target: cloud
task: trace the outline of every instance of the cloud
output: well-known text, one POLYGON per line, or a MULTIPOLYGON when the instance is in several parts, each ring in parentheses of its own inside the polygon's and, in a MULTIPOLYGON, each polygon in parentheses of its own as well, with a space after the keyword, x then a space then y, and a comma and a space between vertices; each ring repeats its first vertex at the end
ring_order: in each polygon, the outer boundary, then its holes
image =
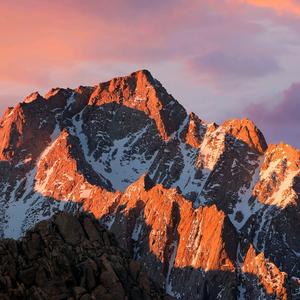
POLYGON ((210 77, 242 78, 261 77, 280 70, 278 63, 273 57, 265 53, 256 55, 254 51, 247 53, 241 53, 235 49, 231 49, 230 51, 217 51, 211 52, 205 55, 194 58, 189 61, 189 68, 195 73, 202 73, 210 77))
POLYGON ((220 72, 224 77, 227 67, 229 77, 236 73, 264 75, 276 69, 277 48, 264 45, 259 39, 261 34, 265 31, 264 26, 256 22, 256 11, 248 11, 237 1, 190 1, 188 6, 184 0, 162 1, 129 0, 125 2, 120 0, 104 1, 91 0, 88 5, 82 1, 64 0, 57 2, 27 0, 27 2, 13 1, 0 3, 0 32, 2 40, 0 52, 0 80, 25 82, 30 84, 45 85, 51 83, 50 69, 68 69, 84 62, 110 63, 159 63, 166 60, 181 61, 184 66, 196 62, 193 70, 202 73, 202 68, 197 68, 198 63, 204 64, 203 72, 211 70, 215 73, 220 72), (261 48, 256 54, 256 59, 250 60, 248 49, 261 48), (240 49, 238 55, 240 62, 236 64, 235 58, 230 56, 236 54, 236 49, 240 49), (212 61, 214 58, 220 61, 220 68, 212 61))
POLYGON ((282 92, 280 101, 274 104, 270 102, 266 103, 251 104, 244 110, 243 114, 254 120, 265 131, 272 141, 277 142, 282 140, 295 146, 300 148, 300 83, 294 83, 286 90, 282 92))
POLYGON ((300 45, 300 20, 297 14, 297 1, 213 0, 167 0, 163 1, 129 0, 91 0, 87 2, 82 0, 40 1, 30 0, 24 1, 12 0, 0 2, 0 33, 1 37, 0 58, 0 95, 6 95, 7 101, 1 103, 0 108, 13 102, 11 99, 21 99, 33 90, 45 91, 53 86, 69 86, 74 87, 79 84, 93 84, 116 75, 128 74, 137 68, 149 68, 167 87, 171 86, 170 92, 182 96, 181 101, 191 109, 218 122, 226 113, 242 111, 238 99, 247 99, 244 106, 250 101, 280 90, 300 75, 298 56, 300 45))
POLYGON ((285 1, 279 0, 246 0, 244 1, 248 3, 256 6, 259 7, 267 8, 275 11, 280 14, 284 14, 286 13, 293 14, 299 16, 300 16, 300 5, 299 1, 295 0, 283 0, 285 1))

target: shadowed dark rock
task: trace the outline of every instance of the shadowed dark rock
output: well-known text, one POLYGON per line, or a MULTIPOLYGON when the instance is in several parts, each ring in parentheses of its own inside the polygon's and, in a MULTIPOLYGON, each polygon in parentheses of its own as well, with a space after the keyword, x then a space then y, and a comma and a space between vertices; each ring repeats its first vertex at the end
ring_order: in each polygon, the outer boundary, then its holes
POLYGON ((25 235, 21 241, 7 240, 1 240, 0 245, 0 299, 6 300, 23 299, 91 299, 131 300, 144 299, 166 300, 164 292, 152 283, 145 273, 140 273, 138 264, 130 259, 126 251, 117 246, 112 234, 106 232, 91 215, 72 216, 65 213, 59 213, 49 220, 38 223, 36 227, 25 235), (27 249, 33 249, 34 256, 30 253, 27 249))

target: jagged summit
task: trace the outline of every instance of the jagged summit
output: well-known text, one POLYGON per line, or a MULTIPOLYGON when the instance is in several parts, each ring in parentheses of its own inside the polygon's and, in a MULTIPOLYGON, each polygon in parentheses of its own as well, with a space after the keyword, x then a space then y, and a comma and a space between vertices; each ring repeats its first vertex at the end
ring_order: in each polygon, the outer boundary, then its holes
POLYGON ((65 211, 73 214, 82 210, 91 212, 108 228, 115 233, 120 244, 145 266, 150 277, 164 288, 169 294, 182 299, 199 299, 208 298, 235 299, 249 292, 253 298, 271 299, 275 295, 288 299, 298 295, 300 290, 300 282, 291 278, 300 278, 299 243, 300 201, 300 155, 298 150, 284 144, 268 146, 262 134, 252 121, 245 119, 229 120, 220 125, 203 121, 194 113, 188 114, 181 104, 170 95, 146 69, 93 86, 80 86, 75 89, 54 88, 43 97, 35 92, 15 107, 7 110, 0 122, 0 236, 18 238, 39 221, 49 218, 58 211, 65 211), (263 272, 256 272, 258 266, 262 266, 263 272))
MULTIPOLYGON (((77 103, 78 94, 83 94, 89 98, 84 105, 102 105, 110 103, 116 103, 128 107, 142 111, 154 119, 161 134, 164 138, 168 138, 173 133, 178 130, 188 117, 190 120, 190 126, 197 126, 206 124, 197 117, 194 113, 187 114, 185 110, 172 96, 168 94, 159 81, 154 78, 148 70, 138 70, 127 76, 117 77, 94 86, 87 87, 81 86, 75 89, 54 88, 48 91, 43 98, 37 91, 24 98, 24 103, 30 103, 35 101, 48 100, 51 104, 52 109, 69 105, 65 99, 72 95, 77 103)), ((267 147, 266 142, 261 132, 250 119, 232 119, 224 122, 223 126, 229 133, 254 147, 259 153, 263 153, 267 147)), ((194 132, 194 137, 199 133, 194 132)), ((190 143, 196 145, 194 141, 190 143)))
POLYGON ((185 109, 170 95, 166 91, 158 81, 154 79, 148 71, 143 70, 135 72, 128 76, 116 78, 104 83, 100 83, 96 88, 92 94, 89 101, 89 105, 96 105, 98 106, 110 103, 116 103, 135 110, 141 111, 154 120, 159 131, 163 138, 167 138, 178 129, 187 115, 185 109))
POLYGON ((32 93, 26 97, 25 98, 23 102, 26 103, 30 103, 34 101, 42 100, 43 98, 39 93, 39 91, 38 93, 37 91, 32 93))
POLYGON ((224 122, 222 126, 226 128, 226 132, 236 138, 244 142, 261 154, 265 152, 267 148, 267 144, 265 139, 262 133, 256 126, 253 122, 247 118, 243 118, 245 119, 235 119, 229 120, 224 122))

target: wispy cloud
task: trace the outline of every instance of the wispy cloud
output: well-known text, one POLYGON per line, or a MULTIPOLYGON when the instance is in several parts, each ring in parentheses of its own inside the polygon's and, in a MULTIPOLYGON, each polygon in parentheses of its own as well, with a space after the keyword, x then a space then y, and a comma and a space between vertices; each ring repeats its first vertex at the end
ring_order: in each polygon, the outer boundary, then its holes
POLYGON ((279 102, 274 100, 275 106, 271 101, 269 102, 255 104, 251 104, 244 110, 244 114, 246 114, 266 130, 268 135, 272 137, 273 142, 285 141, 300 147, 300 83, 294 83, 286 90, 281 93, 279 102))
POLYGON ((24 1, 0 1, 0 79, 1 95, 23 98, 23 91, 38 90, 60 85, 93 84, 112 75, 116 69, 116 75, 132 72, 134 68, 145 67, 155 70, 157 78, 164 77, 166 86, 169 82, 176 83, 174 93, 181 95, 183 90, 194 91, 186 94, 181 101, 185 102, 197 112, 203 113, 204 102, 208 101, 219 107, 214 117, 222 119, 221 112, 234 108, 239 98, 249 99, 243 105, 248 105, 253 94, 257 98, 278 92, 288 81, 292 82, 300 79, 300 68, 296 68, 299 63, 297 54, 300 48, 300 34, 299 1, 217 0, 203 0, 199 1, 171 0, 161 1, 131 0, 125 1, 117 0, 105 1, 91 0, 87 2, 79 0, 41 1, 30 0, 24 1), (224 102, 212 97, 208 99, 207 95, 214 95, 219 92, 224 102), (172 65, 172 72, 161 67, 166 65, 172 65), (290 70, 290 66, 295 66, 295 70, 290 70))
MULTIPOLYGON (((23 2, 13 1, 0 4, 1 25, 0 32, 3 42, 1 46, 0 80, 22 81, 31 83, 44 84, 51 82, 48 72, 49 68, 68 68, 72 65, 86 61, 108 62, 145 63, 150 61, 154 63, 164 60, 181 60, 183 64, 190 64, 195 61, 195 71, 199 62, 204 64, 204 73, 211 69, 215 72, 225 73, 227 68, 229 77, 234 73, 247 73, 247 63, 251 65, 248 72, 260 75, 277 69, 274 54, 269 51, 269 59, 265 61, 266 53, 262 51, 256 53, 257 60, 248 58, 251 51, 244 49, 264 48, 263 44, 257 40, 264 29, 260 24, 253 22, 254 15, 249 14, 247 19, 242 5, 237 4, 232 1, 226 1, 222 4, 218 1, 191 1, 187 6, 185 1, 148 1, 89 1, 89 5, 80 1, 69 1, 65 0, 51 4, 47 1, 26 1, 26 6, 23 2), (237 56, 236 49, 240 49, 237 56), (219 61, 220 67, 216 66, 219 61)), ((197 72, 202 72, 200 67, 197 72)))
POLYGON ((229 79, 234 78, 238 79, 245 78, 255 78, 267 75, 279 71, 280 67, 275 58, 265 53, 255 54, 255 51, 247 53, 241 53, 235 49, 231 51, 217 51, 211 52, 205 55, 194 58, 189 61, 190 69, 195 73, 199 72, 210 77, 220 77, 229 79))
POLYGON ((287 13, 296 15, 300 16, 300 5, 299 1, 295 0, 283 0, 285 1, 279 0, 246 0, 244 1, 259 7, 271 9, 275 11, 280 14, 284 14, 287 13))

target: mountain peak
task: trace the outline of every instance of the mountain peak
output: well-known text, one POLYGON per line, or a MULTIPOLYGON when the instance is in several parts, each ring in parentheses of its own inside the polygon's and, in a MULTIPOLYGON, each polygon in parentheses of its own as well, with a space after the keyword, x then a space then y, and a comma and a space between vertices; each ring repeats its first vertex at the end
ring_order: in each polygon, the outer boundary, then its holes
POLYGON ((43 98, 37 91, 35 92, 34 92, 29 95, 25 98, 23 102, 26 103, 31 103, 38 100, 42 100, 43 98))
MULTIPOLYGON (((27 96, 27 100, 8 110, 0 122, 0 210, 0 236, 18 238, 38 221, 50 218, 56 211, 67 211, 75 215, 79 210, 93 213, 100 222, 113 231, 124 249, 128 249, 145 268, 151 277, 169 293, 181 299, 236 299, 241 291, 246 295, 259 285, 255 280, 263 276, 275 285, 267 285, 269 297, 265 297, 260 287, 255 295, 249 294, 251 299, 269 299, 277 286, 283 287, 280 275, 276 270, 275 262, 289 277, 300 277, 299 245, 299 222, 300 173, 300 152, 285 144, 267 146, 264 137, 254 123, 248 119, 226 121, 222 126, 205 122, 192 113, 188 115, 184 109, 147 70, 139 70, 127 76, 116 78, 93 87, 80 86, 76 89, 54 88, 43 97, 37 93, 27 96), (261 274, 253 274, 256 267, 240 270, 245 257, 248 262, 258 263, 265 271, 261 274), (249 243, 254 246, 246 258, 249 243), (274 267, 269 268, 268 259, 274 262, 274 267)), ((62 217, 56 226, 67 243, 72 244, 77 233, 80 235, 76 242, 80 243, 85 234, 96 236, 89 223, 83 222, 84 231, 70 219, 62 217)), ((89 282, 91 274, 100 279, 93 266, 99 262, 89 260, 84 263, 75 265, 82 277, 78 283, 89 282)), ((34 231, 29 245, 27 251, 30 255, 40 247, 34 231)), ((31 281, 46 278, 43 269, 37 268, 37 276, 29 276, 31 281)), ((22 276, 33 272, 26 265, 22 276)), ((132 298, 141 299, 143 295, 133 294, 132 298)), ((101 239, 105 245, 105 233, 101 239)), ((289 294, 289 288, 282 292, 289 294)))
POLYGON ((232 119, 224 122, 222 126, 225 129, 226 133, 231 135, 237 139, 245 143, 258 153, 263 154, 267 148, 267 144, 265 139, 261 131, 257 127, 254 122, 247 118, 242 119, 232 119))
POLYGON ((154 120, 163 139, 167 139, 176 131, 177 131, 187 115, 185 110, 182 105, 177 102, 163 87, 160 82, 154 79, 149 71, 145 70, 137 71, 128 76, 118 77, 106 82, 99 84, 95 89, 90 98, 88 105, 99 106, 110 103, 116 103, 125 106, 134 110, 141 111, 154 120))
POLYGON ((154 81, 154 79, 150 71, 146 69, 142 69, 131 73, 130 76, 144 77, 148 79, 150 81, 154 81))

